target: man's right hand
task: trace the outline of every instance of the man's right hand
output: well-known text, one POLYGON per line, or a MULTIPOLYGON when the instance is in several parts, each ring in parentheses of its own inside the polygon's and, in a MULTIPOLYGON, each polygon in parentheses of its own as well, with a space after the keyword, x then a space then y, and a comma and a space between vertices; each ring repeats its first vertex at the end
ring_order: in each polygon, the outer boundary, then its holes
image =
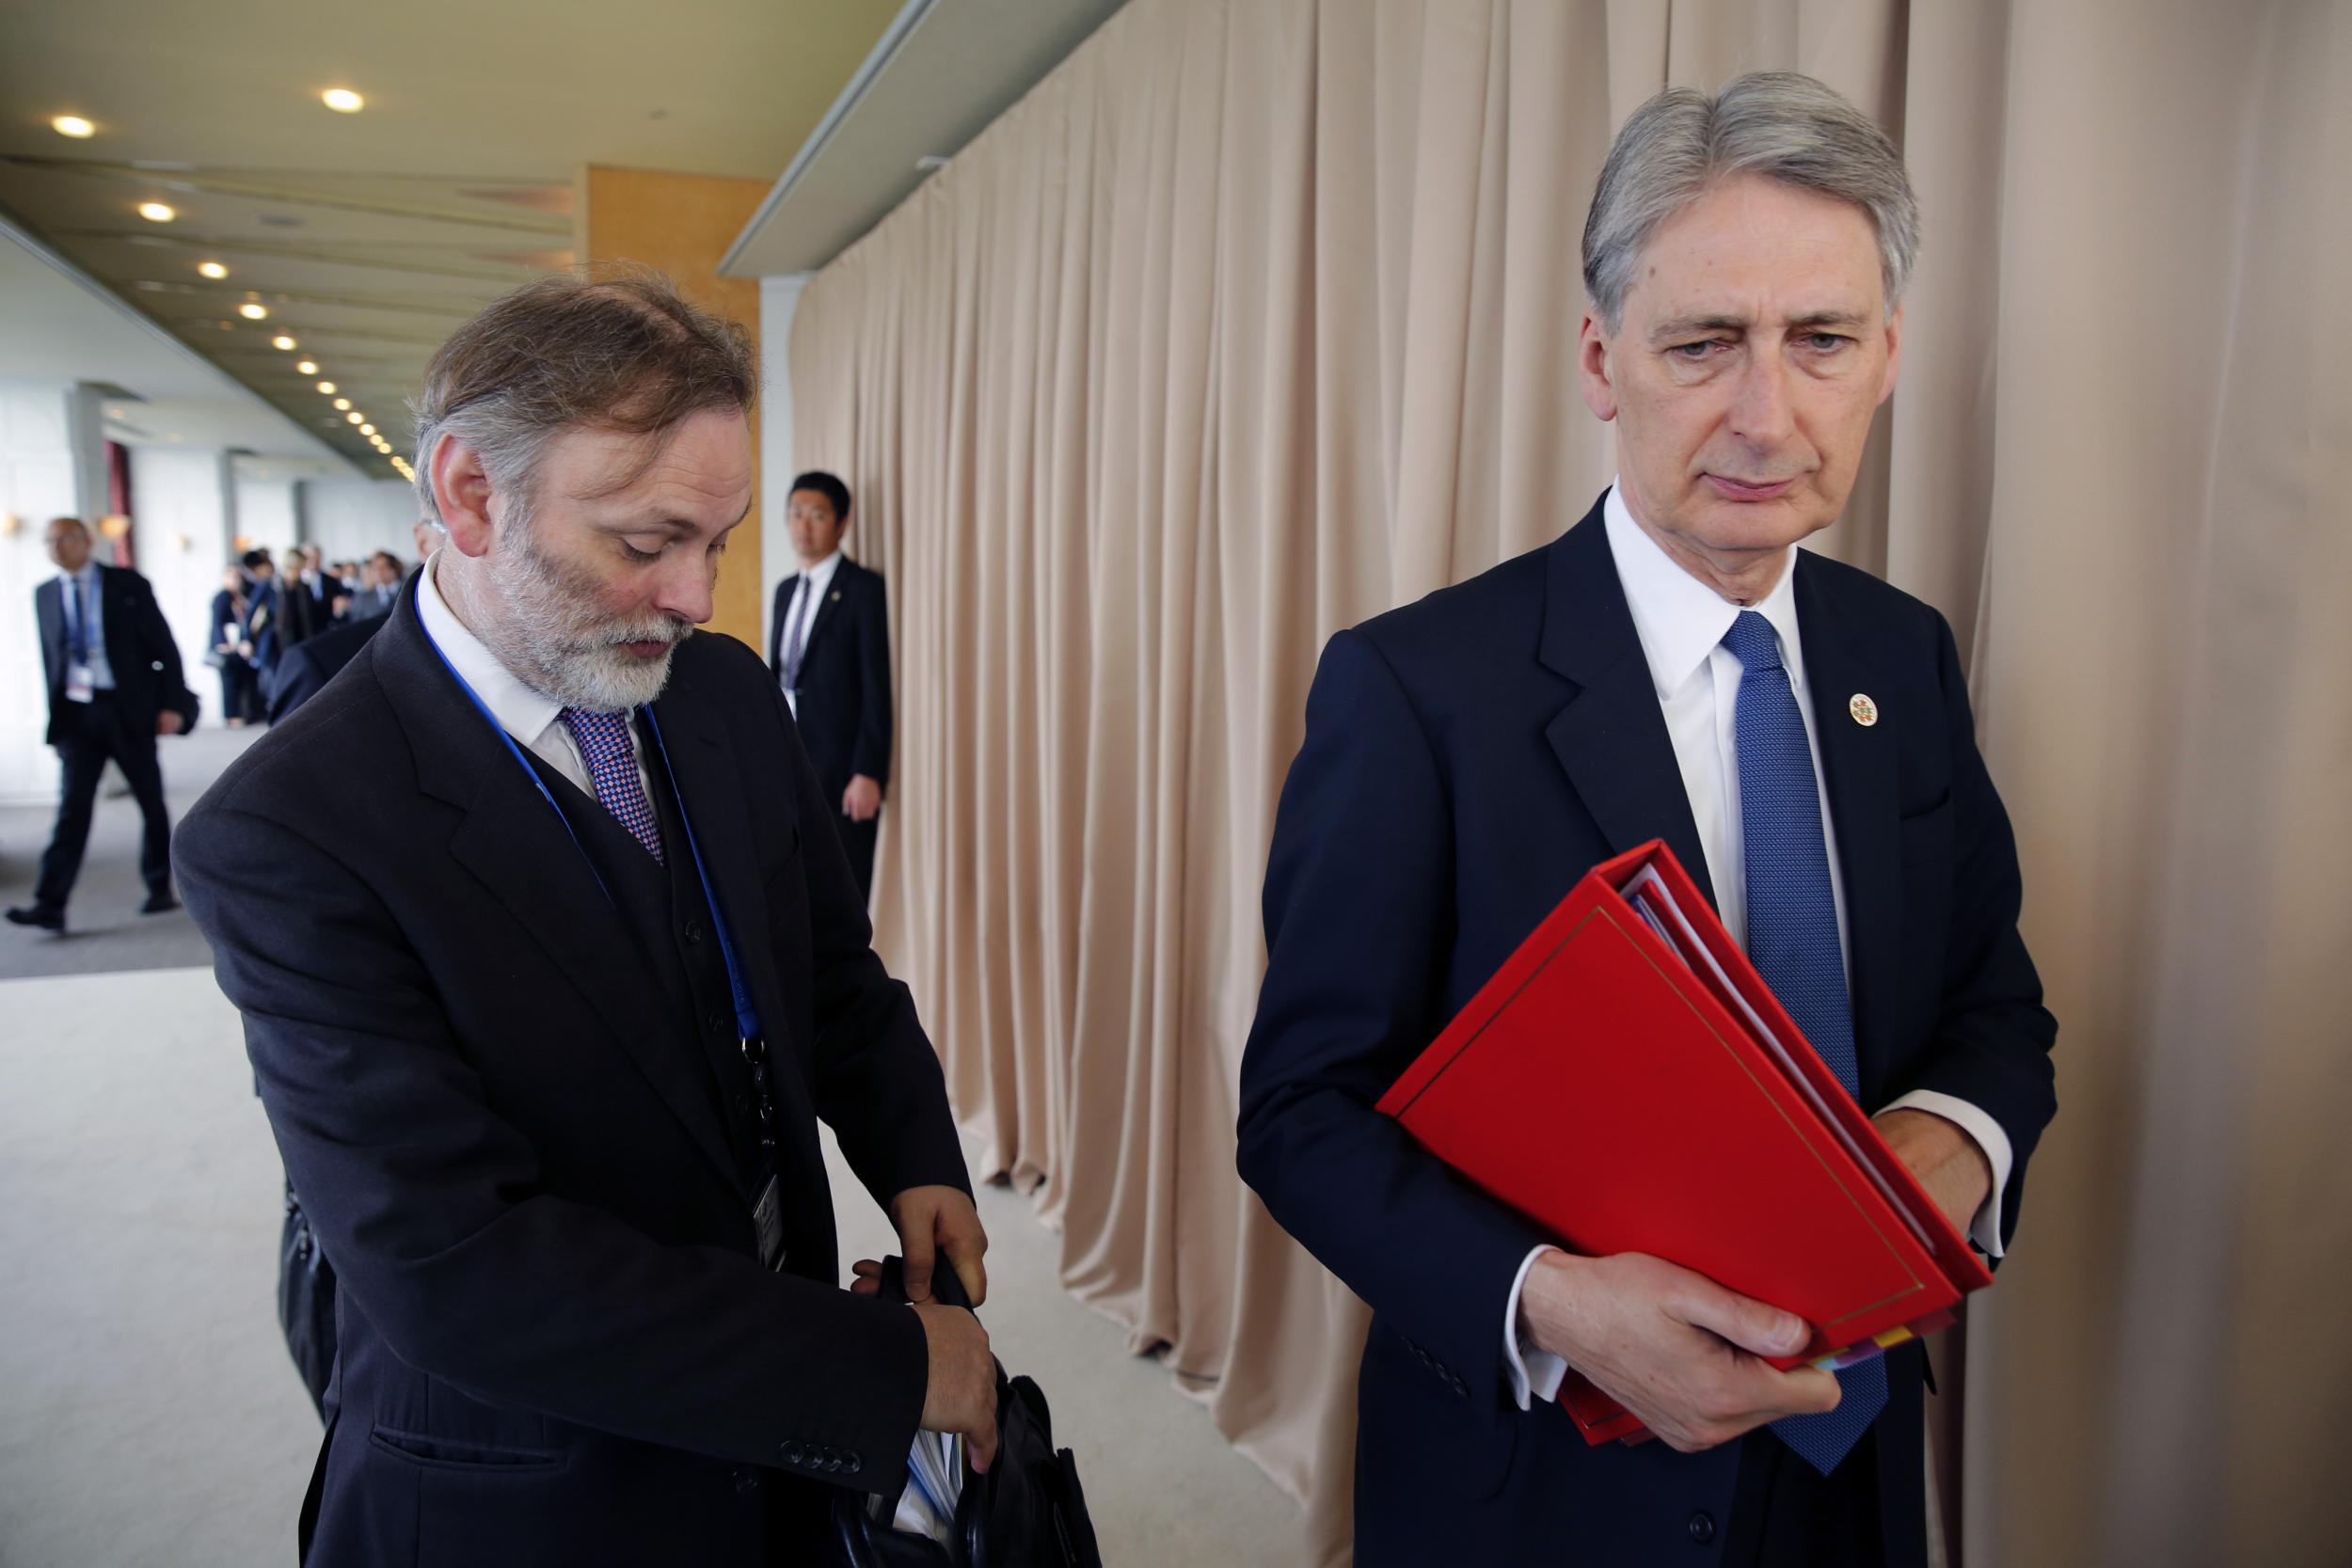
POLYGON ((996 1368, 986 1331, 970 1311, 928 1301, 913 1304, 927 1335, 930 1369, 924 1409, 919 1423, 923 1430, 961 1434, 966 1439, 972 1469, 984 1474, 993 1464, 998 1443, 996 1368))
POLYGON ((1836 1376, 1808 1367, 1780 1372, 1759 1357, 1795 1354, 1806 1344, 1810 1333, 1803 1319, 1724 1289, 1696 1273, 1643 1254, 1587 1259, 1553 1250, 1539 1258, 1521 1289, 1520 1307, 1527 1332, 1538 1348, 1564 1358, 1678 1452, 1710 1449, 1786 1416, 1827 1412, 1839 1403, 1836 1376))

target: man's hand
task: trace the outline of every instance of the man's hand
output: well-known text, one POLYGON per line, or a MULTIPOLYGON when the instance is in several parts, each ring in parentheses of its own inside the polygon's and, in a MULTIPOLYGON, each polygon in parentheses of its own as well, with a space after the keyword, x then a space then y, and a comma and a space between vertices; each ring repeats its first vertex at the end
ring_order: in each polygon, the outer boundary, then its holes
POLYGON ((878 782, 869 776, 859 774, 853 776, 844 793, 841 807, 843 814, 852 821, 861 823, 871 819, 878 815, 882 800, 882 788, 878 782))
POLYGON ((1875 1127, 1963 1237, 1968 1234, 1976 1215, 1991 1193, 1992 1172, 1989 1161, 1976 1141, 1956 1123, 1921 1109, 1888 1110, 1873 1119, 1875 1127))
MULTIPOLYGON (((911 1187, 890 1200, 890 1213, 901 1243, 906 1289, 911 1301, 921 1302, 930 1299, 935 1257, 942 1252, 955 1270, 974 1307, 986 1304, 986 1271, 982 1260, 989 1243, 970 1196, 959 1189, 943 1185, 911 1187)), ((864 1262, 853 1271, 864 1280, 867 1276, 864 1262)))
POLYGON ((1528 1275, 1520 1298, 1522 1319, 1536 1346, 1569 1362, 1678 1452, 1704 1451, 1785 1416, 1825 1412, 1837 1406, 1840 1389, 1833 1374, 1807 1368, 1780 1372, 1758 1357, 1796 1354, 1811 1335, 1803 1319, 1723 1289, 1701 1275, 1642 1254, 1585 1259, 1555 1251, 1543 1254, 1528 1275))
POLYGON ((966 1439, 971 1466, 976 1473, 985 1473, 993 1463, 998 1445, 996 1368, 986 1332, 972 1312, 926 1301, 914 1307, 925 1329, 929 1353, 929 1379, 920 1424, 922 1430, 958 1433, 966 1439))
POLYGON ((159 736, 176 736, 182 733, 184 726, 182 715, 175 711, 165 710, 158 713, 156 721, 156 731, 159 736))

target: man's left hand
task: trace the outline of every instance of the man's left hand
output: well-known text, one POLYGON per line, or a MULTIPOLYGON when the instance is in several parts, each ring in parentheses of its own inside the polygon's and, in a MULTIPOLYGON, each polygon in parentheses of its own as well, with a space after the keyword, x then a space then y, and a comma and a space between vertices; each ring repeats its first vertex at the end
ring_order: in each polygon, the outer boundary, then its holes
POLYGON ((1873 1118, 1875 1127, 1963 1237, 1991 1191, 1992 1172, 1990 1163, 1975 1140, 1955 1123, 1927 1111, 1907 1108, 1887 1111, 1873 1118))
POLYGON ((177 736, 183 732, 184 724, 182 715, 175 711, 166 710, 158 713, 156 721, 156 731, 159 736, 177 736))
POLYGON ((845 791, 841 807, 843 814, 852 821, 861 823, 871 819, 878 815, 882 800, 882 788, 877 780, 868 776, 861 774, 853 776, 845 791))
MULTIPOLYGON (((890 1200, 889 1211, 901 1243, 906 1289, 911 1301, 928 1301, 936 1259, 942 1254, 957 1274, 974 1307, 984 1305, 988 1285, 983 1259, 989 1243, 970 1196, 946 1184, 909 1188, 890 1200)), ((879 1292, 881 1264, 866 1259, 854 1264, 853 1292, 870 1295, 879 1292)))

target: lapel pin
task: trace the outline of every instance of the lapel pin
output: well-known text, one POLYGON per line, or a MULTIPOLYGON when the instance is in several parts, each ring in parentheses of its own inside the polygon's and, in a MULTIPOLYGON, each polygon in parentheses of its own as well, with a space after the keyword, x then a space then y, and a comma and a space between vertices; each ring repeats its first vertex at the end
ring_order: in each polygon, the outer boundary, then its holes
POLYGON ((830 602, 838 602, 841 597, 840 592, 836 590, 830 594, 830 602))
POLYGON ((1879 711, 1873 700, 1866 694, 1856 693, 1850 698, 1849 712, 1856 723, 1866 728, 1873 726, 1879 721, 1879 711))

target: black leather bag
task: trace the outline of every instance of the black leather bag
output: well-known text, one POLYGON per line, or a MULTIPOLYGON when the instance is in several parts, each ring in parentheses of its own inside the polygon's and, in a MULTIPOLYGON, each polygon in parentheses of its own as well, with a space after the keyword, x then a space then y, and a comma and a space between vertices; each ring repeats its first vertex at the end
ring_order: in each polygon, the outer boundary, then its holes
MULTIPOLYGON (((997 1371, 999 1447, 995 1462, 984 1476, 966 1471, 950 1540, 945 1544, 893 1528, 897 1498, 846 1491, 836 1493, 833 1505, 836 1568, 1102 1568, 1102 1561, 1072 1451, 1054 1448, 1050 1411, 1041 1388, 1028 1377, 1009 1378, 999 1364, 997 1371)), ((933 1298, 949 1306, 969 1306, 956 1275, 944 1261, 934 1275, 933 1298)), ((886 1259, 882 1283, 884 1299, 906 1301, 900 1259, 886 1259)))
POLYGON ((289 1351, 314 1403, 324 1418, 326 1399, 336 1363, 336 1275, 321 1250, 290 1184, 286 1190, 278 1296, 278 1314, 289 1351))

